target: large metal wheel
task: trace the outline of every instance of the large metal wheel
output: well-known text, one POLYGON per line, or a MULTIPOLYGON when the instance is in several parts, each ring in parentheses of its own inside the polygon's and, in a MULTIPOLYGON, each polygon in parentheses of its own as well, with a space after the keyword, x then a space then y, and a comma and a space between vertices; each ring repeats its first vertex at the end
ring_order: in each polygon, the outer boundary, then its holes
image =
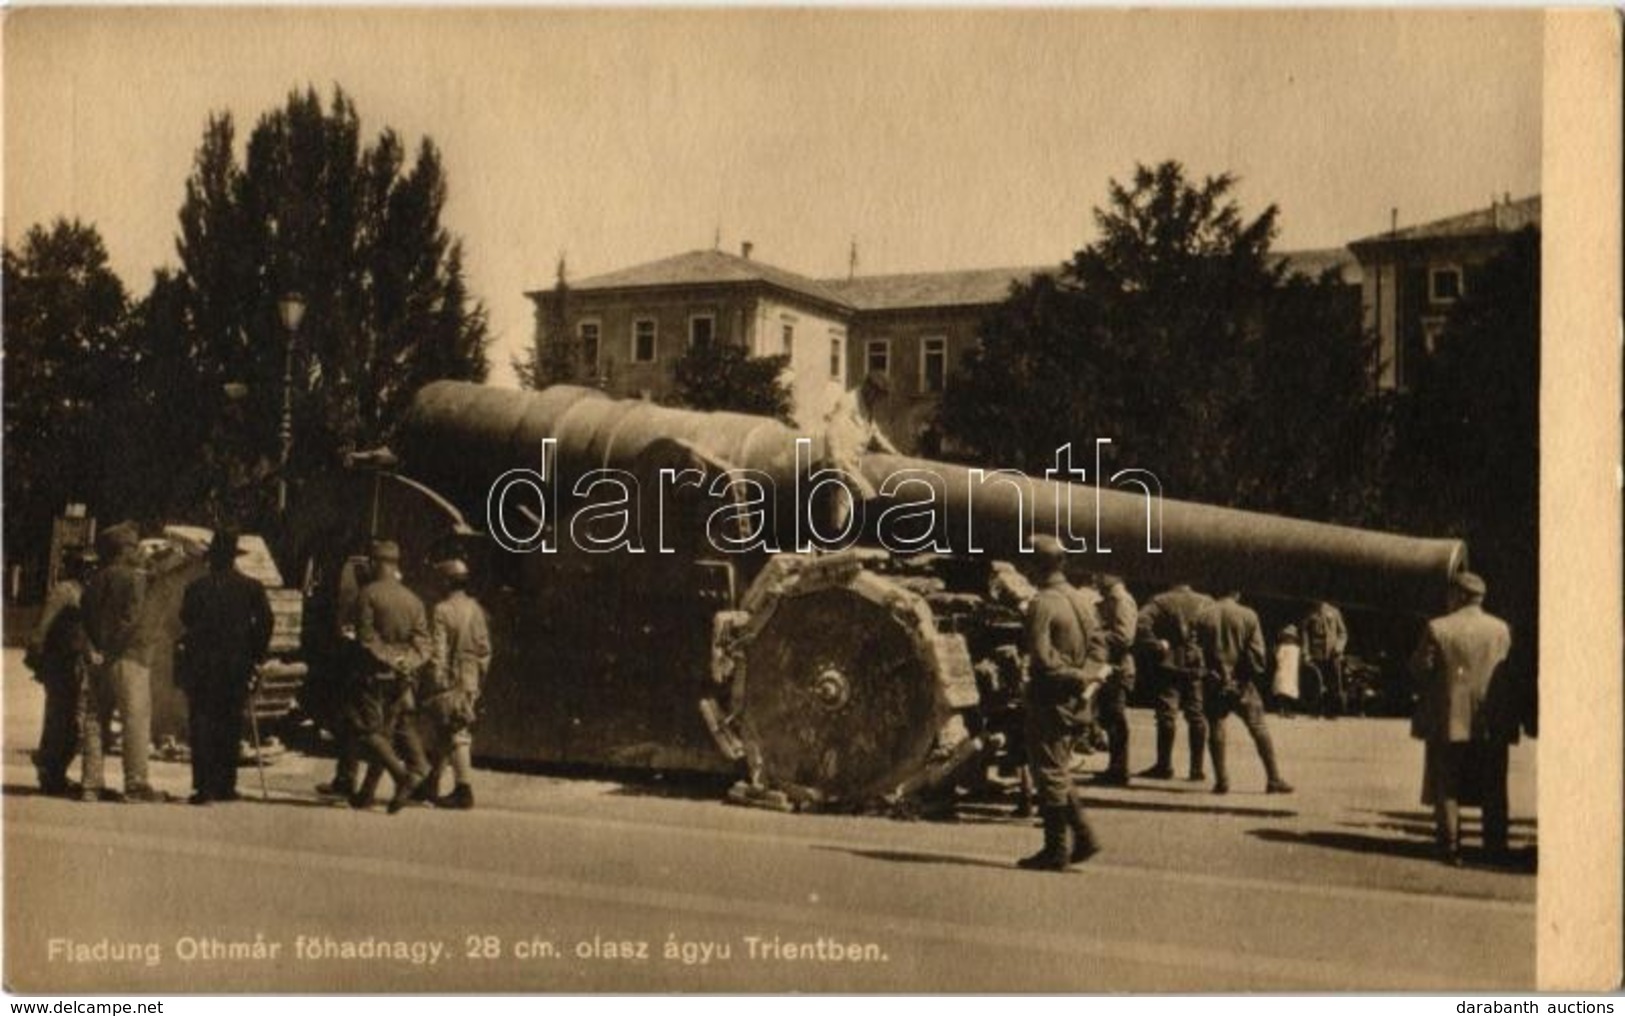
POLYGON ((934 741, 951 712, 939 644, 929 609, 920 597, 861 567, 867 558, 862 554, 779 558, 754 583, 743 604, 746 611, 723 634, 734 703, 733 722, 756 785, 783 791, 801 803, 861 802, 890 793, 925 765, 934 741))

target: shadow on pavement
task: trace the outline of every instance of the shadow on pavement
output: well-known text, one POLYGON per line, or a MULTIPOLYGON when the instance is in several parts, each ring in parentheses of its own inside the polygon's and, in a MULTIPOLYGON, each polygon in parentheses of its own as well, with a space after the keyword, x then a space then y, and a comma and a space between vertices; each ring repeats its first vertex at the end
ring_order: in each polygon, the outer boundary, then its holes
MULTIPOLYGON (((1249 835, 1266 842, 1312 846, 1361 853, 1430 860, 1437 859, 1437 851, 1431 839, 1408 839, 1324 830, 1301 832, 1276 829, 1249 830, 1249 835)), ((1491 864, 1481 849, 1464 848, 1463 857, 1468 866, 1516 874, 1532 874, 1538 869, 1538 852, 1536 847, 1513 849, 1509 861, 1504 864, 1491 864)))
MULTIPOLYGON (((1259 818, 1290 818, 1299 813, 1291 809, 1198 803, 1182 804, 1137 800, 1115 796, 1097 796, 1080 792, 1078 796, 1087 809, 1131 811, 1172 814, 1212 815, 1259 818)), ((960 803, 957 809, 960 821, 1029 824, 1035 819, 1015 817, 1010 805, 960 803)))
POLYGON ((842 853, 867 859, 898 863, 931 864, 987 868, 998 870, 1012 870, 1015 866, 1013 862, 1007 864, 984 859, 941 854, 891 850, 859 849, 817 845, 813 850, 842 853))

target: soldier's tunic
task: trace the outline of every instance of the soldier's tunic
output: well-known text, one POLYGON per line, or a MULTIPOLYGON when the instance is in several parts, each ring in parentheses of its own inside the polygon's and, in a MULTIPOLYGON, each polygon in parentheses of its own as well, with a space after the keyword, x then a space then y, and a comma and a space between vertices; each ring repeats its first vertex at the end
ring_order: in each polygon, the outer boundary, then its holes
POLYGON ((421 744, 413 724, 403 722, 410 705, 411 685, 421 667, 428 661, 431 648, 427 617, 422 601, 394 573, 387 573, 364 587, 358 601, 357 634, 359 642, 371 657, 372 665, 353 704, 348 721, 363 747, 392 775, 398 786, 406 781, 409 771, 421 775, 428 772, 421 744), (407 756, 405 762, 395 753, 394 742, 398 735, 407 756))
POLYGON ((189 719, 194 793, 205 799, 230 800, 236 796, 237 758, 248 691, 255 667, 266 655, 273 629, 273 616, 264 586, 230 566, 199 577, 188 585, 182 598, 181 621, 185 631, 185 649, 179 675, 189 702, 189 719))
POLYGON ((1177 729, 1177 717, 1182 714, 1187 724, 1189 749, 1191 755, 1190 774, 1193 779, 1202 778, 1204 753, 1207 749, 1207 727, 1203 696, 1206 667, 1196 635, 1196 620, 1214 601, 1182 584, 1152 598, 1141 611, 1137 625, 1137 641, 1157 653, 1155 676, 1155 710, 1158 741, 1156 771, 1158 775, 1168 776, 1172 770, 1172 751, 1177 729), (1159 641, 1168 644, 1165 654, 1155 647, 1159 641))
POLYGON ((1097 697, 1097 715, 1109 741, 1110 759, 1107 770, 1109 776, 1127 778, 1129 763, 1129 730, 1126 711, 1128 697, 1135 685, 1136 668, 1132 650, 1136 634, 1138 609, 1132 596, 1121 582, 1116 582, 1105 591, 1097 609, 1102 625, 1107 654, 1112 671, 1097 697))
POLYGON ((1305 708, 1322 716, 1335 717, 1347 712, 1346 691, 1344 684, 1344 658, 1348 637, 1347 628, 1341 612, 1330 603, 1320 603, 1301 622, 1303 673, 1305 708))
POLYGON ((492 657, 492 647, 486 614, 477 601, 464 590, 458 589, 435 605, 431 619, 432 663, 421 706, 431 733, 431 742, 428 746, 432 761, 438 761, 453 745, 471 743, 471 727, 475 721, 478 698, 492 657))
POLYGON ((1269 787, 1281 786, 1273 743, 1265 721, 1262 697, 1255 683, 1266 673, 1266 650, 1258 615, 1252 610, 1229 596, 1220 598, 1196 619, 1197 634, 1214 682, 1203 694, 1209 722, 1209 738, 1217 785, 1224 788, 1228 783, 1225 719, 1234 711, 1241 719, 1253 741, 1265 769, 1269 787))
POLYGON ((1070 807, 1072 795, 1071 761, 1073 736, 1078 717, 1079 699, 1089 679, 1098 676, 1106 661, 1106 641, 1095 617, 1093 605, 1057 573, 1044 584, 1030 603, 1026 630, 1031 669, 1027 708, 1028 723, 1027 738, 1029 756, 1039 803, 1042 807, 1070 807))

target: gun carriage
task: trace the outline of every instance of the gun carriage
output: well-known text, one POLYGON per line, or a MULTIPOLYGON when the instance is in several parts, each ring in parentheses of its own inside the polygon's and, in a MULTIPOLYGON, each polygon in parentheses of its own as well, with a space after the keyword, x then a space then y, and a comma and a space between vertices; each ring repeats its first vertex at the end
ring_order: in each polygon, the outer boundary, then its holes
MULTIPOLYGON (((769 418, 668 408, 566 385, 532 393, 439 381, 421 390, 383 467, 356 473, 345 490, 322 504, 324 545, 356 552, 372 534, 398 539, 409 564, 456 550, 468 558, 492 622, 496 652, 482 701, 479 752, 495 760, 735 773, 793 805, 862 803, 906 796, 963 769, 986 764, 1009 724, 1019 680, 1020 623, 1008 567, 1027 532, 1079 531, 1089 540, 1088 564, 1148 584, 1180 580, 1288 598, 1323 598, 1421 614, 1438 609, 1466 551, 1459 541, 1412 538, 1153 497, 1144 474, 1118 476, 1122 489, 1063 484, 1018 474, 881 454, 863 457, 859 469, 881 494, 866 507, 869 522, 854 548, 839 553, 799 553, 810 502, 806 435, 769 418), (903 555, 878 544, 874 523, 891 510, 909 548, 903 555), (504 550, 515 535, 551 549, 504 550), (525 481, 492 495, 505 473, 525 481)), ((339 574, 337 557, 321 569, 331 587, 339 574)))

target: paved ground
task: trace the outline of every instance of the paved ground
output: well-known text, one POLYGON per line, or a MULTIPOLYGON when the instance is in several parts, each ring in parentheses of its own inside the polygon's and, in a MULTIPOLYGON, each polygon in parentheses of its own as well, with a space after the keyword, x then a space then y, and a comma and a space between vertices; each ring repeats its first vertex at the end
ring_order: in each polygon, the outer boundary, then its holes
MULTIPOLYGON (((272 800, 206 808, 83 804, 35 796, 27 753, 37 737, 39 694, 12 650, 4 654, 6 984, 15 990, 658 990, 977 991, 1448 989, 1530 986, 1534 978, 1534 877, 1482 866, 1452 871, 1429 859, 1430 817, 1416 802, 1421 751, 1397 720, 1278 721, 1273 725, 1297 795, 1270 797, 1241 730, 1233 794, 1222 798, 1181 782, 1086 792, 1106 851, 1072 875, 1024 873, 1010 863, 1036 846, 1038 831, 1002 803, 967 807, 957 823, 766 813, 720 805, 720 785, 698 781, 619 782, 517 773, 481 773, 475 812, 358 813, 317 801, 310 788, 330 770, 327 761, 289 754, 268 771, 272 800)), ((1513 750, 1514 846, 1534 839, 1534 745, 1513 750)), ((157 763, 155 781, 178 796, 188 790, 184 766, 157 763)), ((1134 714, 1137 758, 1149 752, 1149 714, 1134 714)), ((243 770, 244 790, 258 791, 253 770, 243 770)))

